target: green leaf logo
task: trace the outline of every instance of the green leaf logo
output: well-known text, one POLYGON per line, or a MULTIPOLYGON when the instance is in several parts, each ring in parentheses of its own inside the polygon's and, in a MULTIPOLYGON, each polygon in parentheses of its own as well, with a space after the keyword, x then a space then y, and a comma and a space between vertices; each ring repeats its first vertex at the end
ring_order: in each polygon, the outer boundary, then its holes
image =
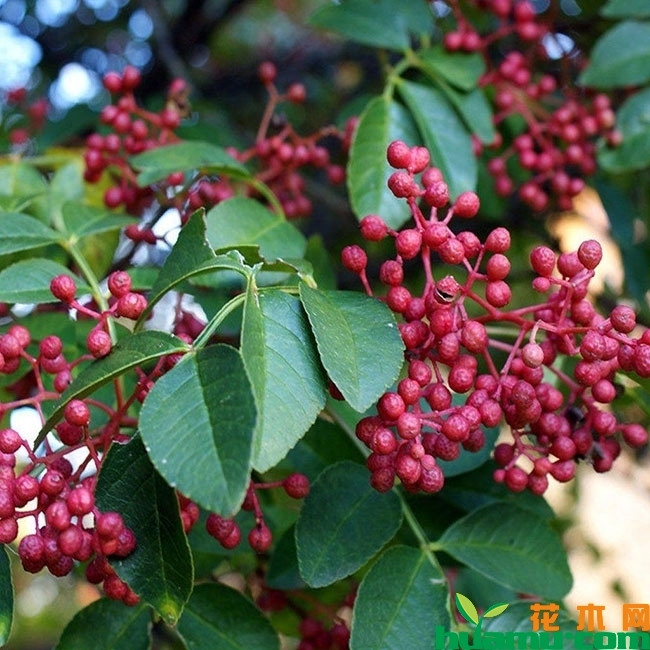
POLYGON ((489 607, 483 614, 483 618, 489 618, 498 616, 502 613, 507 609, 508 605, 507 603, 499 603, 489 607))
POLYGON ((479 620, 477 609, 470 599, 461 593, 456 593, 456 604, 462 616, 468 621, 470 621, 477 625, 479 620))

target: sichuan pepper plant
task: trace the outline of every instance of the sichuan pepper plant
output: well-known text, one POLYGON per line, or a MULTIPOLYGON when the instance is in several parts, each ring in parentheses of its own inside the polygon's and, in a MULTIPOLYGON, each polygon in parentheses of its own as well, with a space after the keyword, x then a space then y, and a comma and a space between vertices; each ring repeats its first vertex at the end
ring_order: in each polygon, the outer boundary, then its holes
MULTIPOLYGON (((178 135, 191 110, 188 84, 174 79, 158 112, 142 106, 136 96, 142 75, 131 66, 103 78, 111 98, 83 149, 26 155, 36 148, 45 105, 36 102, 31 127, 9 137, 13 147, 0 168, 0 260, 2 423, 0 434, 0 639, 7 641, 12 621, 11 556, 18 571, 76 576, 97 585, 102 597, 80 611, 64 629, 57 648, 93 647, 146 649, 161 635, 181 649, 238 647, 358 650, 433 647, 436 627, 458 630, 455 592, 494 594, 484 605, 507 597, 513 630, 529 623, 529 600, 560 602, 572 585, 566 554, 544 495, 550 481, 569 482, 580 464, 606 473, 621 454, 648 444, 643 409, 650 370, 650 333, 625 299, 601 312, 590 287, 602 261, 601 244, 591 238, 572 251, 557 251, 541 240, 517 255, 517 229, 483 216, 496 197, 518 197, 543 220, 543 208, 567 206, 596 170, 598 151, 610 162, 621 139, 608 95, 567 85, 586 53, 551 64, 542 46, 556 39, 553 10, 539 16, 527 0, 409 5, 383 0, 371 9, 363 1, 325 5, 311 22, 388 53, 385 84, 357 118, 304 135, 278 114, 283 105, 310 102, 302 82, 280 89, 275 64, 263 61, 257 73, 269 100, 248 146, 226 148, 178 135), (347 187, 359 230, 334 258, 320 236, 303 234, 315 204, 308 191, 308 173, 347 187), (38 417, 39 429, 31 438, 15 416, 26 408, 38 417), (494 177, 478 187, 479 167, 494 177)), ((7 98, 14 105, 27 101, 22 92, 7 98)))

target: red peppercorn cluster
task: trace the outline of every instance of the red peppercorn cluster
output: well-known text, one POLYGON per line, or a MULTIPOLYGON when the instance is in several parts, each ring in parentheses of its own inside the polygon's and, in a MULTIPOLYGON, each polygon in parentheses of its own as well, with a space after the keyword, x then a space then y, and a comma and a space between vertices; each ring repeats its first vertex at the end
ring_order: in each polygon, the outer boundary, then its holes
MULTIPOLYGON (((140 82, 140 74, 135 68, 126 67, 122 74, 108 73, 103 80, 105 88, 119 97, 116 102, 105 107, 100 116, 101 122, 112 130, 106 135, 95 133, 88 137, 84 156, 86 165, 85 180, 97 183, 107 170, 114 182, 105 192, 104 203, 113 209, 121 206, 134 215, 142 215, 142 209, 157 200, 161 205, 178 209, 183 223, 199 207, 211 207, 240 191, 233 179, 222 177, 217 179, 204 175, 188 180, 183 172, 174 172, 163 181, 151 186, 138 187, 135 173, 128 161, 129 156, 179 141, 175 131, 187 111, 187 84, 180 79, 174 80, 169 88, 165 107, 157 113, 146 110, 138 105, 133 92, 140 82)), ((312 205, 305 193, 305 182, 299 171, 308 166, 323 170, 330 184, 341 184, 345 178, 344 166, 331 162, 329 149, 319 143, 328 137, 341 141, 343 151, 347 153, 356 121, 350 120, 344 133, 333 127, 326 127, 308 136, 300 136, 291 125, 276 116, 277 105, 286 101, 296 104, 304 103, 306 96, 305 86, 296 82, 281 94, 274 84, 277 73, 274 63, 266 62, 259 67, 259 77, 270 95, 253 145, 245 150, 227 149, 233 158, 254 168, 255 179, 265 183, 275 195, 288 218, 306 217, 311 213, 312 205), (277 121, 283 121, 279 128, 274 128, 277 121)), ((150 228, 143 228, 135 224, 125 228, 125 235, 136 242, 155 243, 157 238, 150 228)))
POLYGON ((9 142, 13 149, 22 153, 29 149, 34 137, 43 129, 50 108, 47 100, 43 96, 31 101, 27 88, 21 87, 7 91, 2 98, 8 113, 4 115, 3 123, 11 126, 7 133, 9 142))
MULTIPOLYGON (((277 69, 271 61, 265 61, 258 67, 258 76, 268 93, 268 100, 258 128, 254 144, 250 147, 241 151, 232 148, 228 151, 234 158, 255 168, 255 177, 267 185, 279 201, 286 216, 291 219, 310 216, 313 204, 305 193, 305 181, 300 171, 307 167, 323 170, 330 184, 341 184, 345 178, 344 166, 332 162, 329 150, 320 143, 327 137, 340 141, 345 153, 349 148, 355 124, 354 120, 349 121, 344 133, 333 127, 325 127, 307 136, 299 135, 290 123, 278 117, 276 110, 279 104, 286 102, 301 104, 305 102, 307 95, 305 85, 293 82, 283 93, 276 87, 277 69)), ((211 180, 203 177, 190 191, 188 199, 192 210, 205 205, 213 205, 233 195, 235 189, 228 179, 211 180)))
MULTIPOLYGON (((92 183, 98 182, 107 170, 114 183, 104 192, 104 203, 111 208, 122 206, 129 212, 136 215, 141 214, 143 208, 150 204, 154 197, 154 190, 151 186, 139 187, 136 181, 136 175, 128 162, 128 157, 178 140, 175 132, 187 108, 187 85, 182 79, 176 79, 170 84, 165 105, 159 112, 148 111, 137 104, 134 92, 141 82, 140 71, 128 65, 121 74, 114 72, 107 73, 103 80, 104 87, 113 95, 117 96, 116 103, 105 106, 100 115, 100 122, 111 130, 106 134, 94 133, 86 139, 85 164, 85 180, 92 183)), ((170 186, 178 182, 177 178, 170 178, 170 186)))
MULTIPOLYGON (((75 470, 65 455, 49 449, 45 456, 36 457, 17 431, 3 428, 0 432, 0 543, 7 544, 13 542, 19 535, 18 520, 33 520, 34 532, 24 535, 18 545, 18 554, 25 572, 36 573, 46 567, 53 576, 64 576, 72 571, 76 562, 89 562, 86 571, 89 580, 96 584, 102 583, 106 596, 135 605, 139 600, 126 583, 119 579, 108 563, 107 557, 126 557, 135 549, 136 541, 133 532, 125 526, 121 516, 115 512, 100 512, 94 503, 94 478, 81 478, 83 466, 75 470), (15 454, 21 450, 26 451, 30 460, 23 468, 18 468, 15 454), (35 470, 41 470, 40 475, 35 475, 35 470)), ((66 415, 65 427, 82 429, 88 425, 83 402, 78 402, 66 415)))
MULTIPOLYGON (((310 486, 309 480, 304 474, 294 473, 282 480, 263 483, 250 482, 241 510, 253 512, 255 522, 248 534, 247 539, 250 546, 256 553, 265 553, 270 549, 273 539, 272 532, 265 522, 264 516, 257 492, 259 490, 278 488, 283 488, 288 496, 295 499, 305 498, 309 492, 310 486)), ((211 513, 206 520, 206 530, 213 537, 226 549, 232 549, 238 546, 242 538, 241 528, 233 517, 223 517, 215 513, 211 513)))
POLYGON ((596 171, 596 140, 603 137, 612 147, 620 143, 620 135, 615 129, 615 115, 606 94, 579 94, 565 77, 568 66, 561 66, 557 72, 542 72, 550 63, 542 38, 553 38, 550 28, 528 0, 477 0, 473 4, 492 14, 494 24, 484 36, 473 28, 457 1, 450 3, 457 21, 458 29, 445 35, 444 44, 449 51, 481 52, 484 56, 487 70, 479 83, 494 89, 494 100, 497 110, 492 121, 498 126, 514 119, 523 122, 512 142, 504 142, 501 134, 491 146, 498 151, 488 163, 488 169, 494 179, 496 192, 502 196, 509 196, 518 184, 518 196, 535 211, 544 210, 553 198, 561 209, 570 209, 572 200, 584 187, 584 177, 591 175, 596 171), (494 43, 505 43, 508 38, 507 53, 498 64, 494 63, 494 43), (511 159, 517 162, 515 176, 518 180, 522 169, 527 177, 525 181, 513 180, 513 166, 507 166, 511 159), (512 35, 520 39, 519 49, 512 49, 512 35), (556 91, 561 85, 563 91, 561 100, 556 91))
MULTIPOLYGON (((87 563, 86 576, 91 583, 102 584, 106 596, 131 604, 138 603, 138 597, 110 566, 108 559, 126 557, 136 546, 136 538, 117 512, 100 512, 95 503, 95 481, 105 453, 112 442, 129 440, 122 427, 131 431, 135 423, 127 413, 134 400, 143 398, 143 392, 165 368, 163 359, 161 367, 146 375, 141 372, 132 395, 121 395, 114 406, 96 403, 91 399, 72 399, 64 407, 62 420, 44 440, 36 453, 20 433, 11 428, 0 429, 0 543, 8 544, 18 540, 18 553, 25 570, 34 573, 46 568, 55 576, 68 575, 77 563, 87 563), (107 417, 98 427, 92 424, 91 406, 101 407, 107 417), (32 520, 32 532, 20 537, 18 522, 32 520), (78 455, 84 449, 87 455, 78 455)), ((72 277, 65 275, 53 277, 50 286, 51 293, 68 309, 76 310, 78 317, 98 321, 86 338, 86 349, 76 359, 67 358, 61 338, 51 333, 34 342, 28 328, 14 323, 0 337, 0 373, 19 378, 6 389, 15 399, 2 402, 2 413, 7 414, 17 408, 32 407, 43 419, 44 404, 58 399, 71 382, 74 369, 80 364, 107 355, 112 347, 108 320, 114 317, 137 319, 147 305, 145 297, 131 291, 131 279, 127 272, 117 271, 109 276, 107 286, 110 296, 110 306, 101 313, 76 299, 77 287, 72 277)))
POLYGON ((356 585, 340 602, 329 604, 319 603, 316 611, 305 611, 304 603, 309 601, 307 595, 297 590, 287 592, 270 588, 263 583, 264 578, 263 573, 255 575, 252 581, 251 591, 260 593, 254 598, 257 605, 263 612, 277 612, 285 610, 291 610, 300 617, 297 632, 300 640, 295 650, 349 650, 351 612, 356 596, 356 585))
MULTIPOLYGON (((558 255, 543 245, 531 251, 530 262, 535 275, 531 303, 522 307, 509 307, 513 291, 508 283, 510 234, 505 227, 494 228, 482 242, 471 230, 451 231, 450 222, 472 218, 479 212, 479 198, 472 192, 463 193, 452 202, 440 171, 429 165, 428 150, 397 141, 390 144, 387 154, 390 165, 396 169, 387 182, 395 197, 406 199, 413 221, 398 232, 390 229, 378 215, 368 215, 360 222, 361 235, 371 242, 393 237, 396 255, 380 264, 379 281, 388 288, 383 300, 400 319, 399 327, 406 350, 406 376, 377 402, 377 414, 363 418, 356 427, 356 436, 372 451, 367 461, 373 487, 381 491, 391 489, 397 477, 408 491, 438 492, 445 482, 438 460, 453 461, 463 449, 474 453, 485 445, 485 429, 507 423, 513 439, 496 447, 494 457, 500 468, 494 476, 516 492, 527 488, 539 495, 546 490, 549 475, 562 482, 572 478, 578 460, 588 461, 597 472, 609 469, 620 450, 619 437, 634 449, 647 443, 648 434, 640 425, 620 423, 610 406, 618 394, 614 374, 619 370, 650 378, 650 330, 637 331, 634 310, 619 304, 607 319, 597 313, 588 298, 588 286, 603 255, 599 243, 592 240, 584 242, 576 252, 558 255), (422 291, 415 294, 404 284, 404 262, 419 259, 426 279, 422 291)), ((342 251, 343 266, 358 274, 368 293, 373 294, 366 274, 367 256, 360 246, 348 246, 342 251)))

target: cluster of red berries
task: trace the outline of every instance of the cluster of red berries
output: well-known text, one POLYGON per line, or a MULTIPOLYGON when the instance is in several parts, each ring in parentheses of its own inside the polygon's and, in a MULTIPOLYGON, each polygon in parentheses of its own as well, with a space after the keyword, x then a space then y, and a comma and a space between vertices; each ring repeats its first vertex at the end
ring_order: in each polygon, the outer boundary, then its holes
MULTIPOLYGON (((494 476, 516 492, 527 488, 540 495, 548 486, 548 474, 563 482, 572 478, 578 460, 589 461, 597 471, 607 471, 620 450, 617 434, 632 448, 645 445, 649 437, 643 426, 619 423, 610 406, 619 392, 613 377, 620 370, 650 378, 650 329, 635 335, 636 321, 633 309, 619 304, 607 319, 597 314, 588 297, 588 286, 603 255, 599 243, 592 240, 584 242, 576 252, 557 255, 544 245, 533 249, 529 260, 536 275, 531 285, 540 299, 522 307, 508 308, 513 293, 508 283, 510 232, 497 226, 482 242, 471 230, 452 231, 448 225, 453 218, 462 220, 474 217, 480 209, 478 195, 466 191, 450 204, 448 189, 438 169, 429 165, 429 151, 395 140, 387 150, 388 163, 396 169, 387 182, 394 196, 406 199, 414 222, 396 233, 377 215, 368 215, 360 222, 361 234, 368 242, 393 237, 397 257, 382 262, 378 279, 389 288, 383 300, 401 320, 399 327, 406 350, 407 376, 378 400, 377 414, 360 420, 355 434, 372 452, 367 460, 373 486, 380 491, 389 490, 397 477, 408 491, 438 492, 445 480, 437 460, 454 461, 463 449, 476 452, 485 445, 485 428, 497 427, 505 420, 512 433, 512 443, 501 443, 494 452, 500 468, 494 476), (419 258, 426 280, 421 293, 414 295, 404 284, 404 262, 419 258), (434 262, 443 264, 442 277, 434 278, 434 262), (575 364, 571 373, 563 370, 564 360, 575 364), (459 272, 448 273, 450 267, 459 267, 459 272)), ((355 244, 342 250, 342 265, 359 275, 368 293, 373 294, 366 274, 367 254, 355 244)))
POLYGON ((8 132, 9 143, 17 150, 24 151, 28 146, 30 142, 43 128, 50 108, 47 100, 43 97, 30 101, 27 89, 22 86, 8 91, 3 98, 6 105, 9 109, 15 109, 15 115, 5 116, 4 123, 11 126, 8 132))
MULTIPOLYGON (((152 376, 142 376, 131 397, 120 399, 116 410, 101 404, 109 417, 109 422, 97 428, 91 426, 91 405, 98 405, 91 399, 73 399, 66 404, 62 420, 46 438, 36 454, 16 430, 9 428, 0 431, 0 543, 10 544, 19 537, 19 520, 33 520, 34 532, 22 536, 18 545, 18 552, 25 570, 34 573, 46 567, 53 575, 62 576, 73 570, 75 563, 87 562, 86 574, 90 582, 102 585, 106 596, 131 604, 138 603, 138 597, 115 573, 107 561, 112 557, 127 557, 137 545, 133 532, 125 526, 121 516, 114 512, 101 513, 96 506, 94 494, 96 475, 105 452, 112 442, 128 440, 119 430, 123 425, 132 429, 135 423, 127 414, 132 401, 143 398, 143 387, 148 387, 152 376), (73 461, 72 453, 86 449, 86 458, 73 461)), ((111 317, 137 319, 147 304, 143 296, 131 291, 131 279, 127 272, 117 271, 109 276, 107 284, 111 305, 100 313, 75 298, 77 287, 72 277, 65 275, 53 277, 50 286, 51 293, 69 309, 74 309, 80 317, 97 320, 86 339, 87 350, 71 361, 66 357, 62 340, 57 335, 47 335, 35 344, 28 328, 14 323, 0 338, 0 373, 21 376, 6 390, 16 398, 2 403, 2 414, 20 407, 33 407, 43 420, 43 403, 58 399, 71 382, 74 368, 82 362, 105 356, 113 346, 107 321, 111 317)))
MULTIPOLYGON (((84 157, 86 166, 85 180, 97 183, 108 169, 114 184, 105 191, 104 200, 107 207, 116 208, 123 205, 128 212, 138 215, 156 199, 161 205, 178 209, 183 223, 199 207, 209 208, 234 195, 237 191, 231 179, 204 175, 189 179, 181 172, 175 172, 154 186, 138 187, 135 171, 128 162, 129 156, 179 141, 175 131, 188 110, 188 88, 184 80, 176 79, 170 85, 165 106, 158 114, 138 106, 133 93, 141 81, 140 73, 134 67, 126 67, 122 74, 108 73, 103 80, 104 86, 119 98, 101 111, 100 121, 112 130, 105 135, 94 133, 87 138, 84 157)), ((345 177, 344 167, 331 161, 329 149, 319 143, 329 137, 341 141, 344 152, 348 150, 356 121, 350 120, 344 134, 334 127, 326 127, 308 136, 300 136, 290 124, 283 122, 272 134, 268 132, 280 121, 276 113, 277 106, 282 102, 303 103, 306 98, 306 90, 303 84, 294 83, 282 94, 275 87, 277 71, 273 63, 265 62, 259 67, 259 77, 270 95, 253 145, 242 152, 232 147, 228 151, 234 159, 254 166, 256 179, 265 183, 277 198, 287 218, 305 217, 311 213, 312 205, 305 193, 305 181, 299 171, 306 166, 324 170, 330 183, 341 184, 345 177)), ((125 229, 125 235, 136 242, 155 243, 157 238, 151 229, 132 225, 125 229)))
POLYGON ((528 0, 478 0, 474 4, 479 5, 483 13, 492 13, 498 21, 498 26, 492 29, 488 35, 483 36, 476 30, 463 12, 459 2, 453 0, 449 3, 457 24, 457 29, 446 33, 443 40, 445 48, 449 51, 477 52, 500 39, 515 34, 525 42, 535 42, 548 32, 548 27, 539 21, 533 4, 528 0))
POLYGON ((487 70, 479 83, 494 89, 494 100, 497 110, 493 118, 496 126, 515 118, 523 123, 512 143, 504 143, 501 133, 492 145, 499 153, 488 162, 488 169, 494 179, 496 193, 502 196, 510 196, 518 183, 518 196, 531 208, 538 211, 547 207, 552 196, 561 209, 570 209, 572 199, 584 188, 584 178, 596 172, 596 138, 604 138, 611 147, 620 143, 620 133, 615 130, 615 116, 608 97, 602 94, 584 96, 569 90, 571 84, 565 83, 561 101, 556 91, 562 80, 555 74, 533 72, 543 68, 539 61, 549 59, 542 39, 553 38, 550 29, 536 13, 529 0, 492 0, 478 2, 482 10, 491 12, 498 26, 483 36, 473 29, 457 2, 451 3, 459 30, 445 34, 444 43, 448 50, 480 51, 484 56, 487 70), (499 63, 495 64, 491 45, 514 34, 527 44, 525 51, 515 49, 507 53, 499 63), (509 169, 508 160, 517 159, 518 165, 509 169), (519 180, 522 169, 527 178, 524 182, 519 180))
POLYGON ((260 591, 259 595, 254 599, 257 605, 263 612, 278 612, 287 609, 293 610, 300 618, 298 629, 299 641, 296 650, 349 650, 350 632, 349 621, 351 612, 356 596, 356 585, 339 603, 326 605, 318 602, 318 610, 306 611, 303 605, 303 598, 307 600, 304 593, 300 591, 287 592, 270 588, 263 583, 263 575, 257 577, 261 582, 258 588, 254 584, 251 590, 260 591))
POLYGON ((312 203, 305 193, 305 182, 299 171, 306 166, 324 170, 328 181, 333 184, 341 184, 345 178, 344 167, 331 161, 329 149, 319 143, 327 137, 333 138, 341 142, 344 153, 349 150, 356 121, 349 120, 344 133, 333 127, 325 127, 307 136, 299 135, 289 123, 274 118, 278 104, 286 100, 297 105, 303 103, 307 96, 305 86, 300 83, 292 83, 283 94, 276 88, 277 69, 273 63, 266 61, 258 67, 258 76, 268 92, 268 100, 253 146, 243 152, 233 152, 234 157, 242 162, 255 161, 257 168, 256 177, 268 185, 280 202, 287 218, 296 218, 310 216, 312 209, 312 203))
MULTIPOLYGON (((283 480, 264 483, 256 483, 251 481, 244 501, 242 505, 242 510, 252 512, 255 519, 254 525, 250 530, 247 537, 250 547, 257 553, 266 553, 270 548, 273 540, 272 533, 265 521, 259 498, 256 491, 262 489, 283 488, 288 496, 295 499, 304 499, 309 492, 310 484, 308 479, 305 475, 298 473, 292 473, 283 480)), ((211 513, 206 520, 206 530, 213 537, 226 549, 232 549, 238 546, 242 538, 241 528, 233 517, 223 517, 215 513, 211 513)))
POLYGON ((349 650, 350 631, 347 625, 343 622, 336 622, 327 630, 322 622, 313 618, 306 618, 301 621, 299 626, 300 640, 296 650, 349 650))
MULTIPOLYGON (((135 549, 136 541, 133 532, 125 526, 121 516, 115 512, 99 512, 94 501, 94 477, 81 478, 83 465, 75 471, 72 464, 63 454, 49 449, 45 457, 36 457, 21 436, 14 429, 2 429, 0 433, 0 543, 7 544, 13 542, 19 535, 18 520, 32 518, 35 531, 21 537, 18 547, 18 554, 25 572, 37 573, 46 567, 53 576, 64 576, 72 571, 76 562, 89 562, 86 571, 89 580, 96 584, 102 583, 106 596, 132 604, 138 603, 138 597, 115 573, 108 563, 107 557, 126 557, 135 549), (17 473, 16 453, 22 450, 28 454, 30 462, 17 473), (35 470, 41 470, 40 476, 34 475, 35 470)), ((65 413, 78 423, 84 408, 65 413)), ((69 427, 82 427, 67 420, 69 427)), ((86 406, 80 401, 76 406, 86 406)))
MULTIPOLYGON (((129 157, 147 150, 178 141, 175 131, 186 111, 188 87, 185 81, 177 79, 170 84, 164 108, 158 112, 149 111, 138 105, 134 93, 141 81, 140 71, 128 65, 121 74, 110 72, 103 77, 104 87, 112 94, 119 96, 116 103, 107 105, 100 114, 100 122, 111 129, 107 134, 93 133, 87 139, 84 157, 86 167, 85 180, 92 183, 100 181, 105 171, 109 172, 114 184, 105 191, 104 202, 111 209, 123 205, 128 212, 138 215, 153 201, 155 195, 153 187, 138 187, 135 173, 127 161, 129 157)), ((168 184, 173 185, 178 183, 178 178, 171 178, 168 184)))

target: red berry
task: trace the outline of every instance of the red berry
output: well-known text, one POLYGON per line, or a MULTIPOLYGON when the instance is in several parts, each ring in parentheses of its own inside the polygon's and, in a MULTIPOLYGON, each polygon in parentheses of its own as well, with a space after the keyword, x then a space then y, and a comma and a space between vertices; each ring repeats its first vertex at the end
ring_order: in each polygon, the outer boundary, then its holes
POLYGON ((387 149, 387 161, 394 169, 407 169, 411 163, 411 149, 407 144, 399 140, 397 140, 390 143, 387 149))
POLYGON ((43 338, 39 344, 39 354, 46 359, 55 359, 61 354, 63 347, 61 339, 58 336, 50 335, 43 338))
POLYGON ((91 512, 95 503, 93 493, 87 487, 79 486, 71 490, 66 499, 68 509, 74 516, 82 516, 91 512))
POLYGON ((636 325, 636 316, 634 310, 624 305, 617 305, 612 311, 610 315, 610 321, 614 329, 622 333, 630 333, 636 325))
POLYGON ((521 492, 528 486, 528 476, 524 470, 515 465, 506 470, 505 481, 506 486, 513 492, 521 492))
POLYGON ((395 241, 396 252, 404 259, 412 259, 419 253, 422 243, 422 236, 420 231, 416 229, 406 229, 399 232, 395 241))
POLYGON ((83 427, 88 425, 90 420, 90 411, 87 405, 82 400, 72 399, 66 406, 64 410, 64 417, 70 424, 83 427))
POLYGON ((60 275, 53 278, 50 284, 50 291, 55 297, 63 302, 68 303, 72 302, 74 299, 76 291, 76 285, 74 281, 70 276, 64 275, 60 275))
POLYGON ((485 249, 490 252, 495 253, 503 253, 510 248, 511 240, 509 231, 503 227, 498 227, 491 232, 488 236, 485 243, 485 249))
POLYGON ((292 83, 287 90, 287 98, 290 102, 295 103, 301 103, 305 101, 307 94, 306 88, 303 84, 299 83, 292 83))
POLYGON ((131 277, 126 271, 116 271, 111 274, 108 279, 108 288, 112 295, 117 298, 120 298, 126 294, 131 290, 131 277))
POLYGON ((273 83, 277 75, 277 68, 272 62, 268 61, 264 61, 259 65, 258 70, 258 75, 263 84, 269 84, 273 83))
POLYGON ((104 75, 102 82, 104 86, 109 92, 114 94, 122 92, 122 80, 119 74, 115 72, 109 72, 104 75))
POLYGON ((258 553, 263 553, 269 550, 272 543, 272 534, 270 530, 264 522, 260 522, 250 530, 248 537, 248 541, 252 549, 258 553))
POLYGON ((116 306, 116 315, 133 320, 137 320, 140 316, 147 306, 147 300, 143 295, 136 293, 129 292, 120 297, 116 306))
POLYGON ((457 198, 453 205, 454 215, 463 218, 473 218, 478 213, 480 206, 480 202, 478 197, 474 192, 468 191, 460 194, 457 198))
POLYGON ((116 512, 106 512, 101 514, 96 518, 95 527, 98 534, 101 537, 108 539, 117 539, 124 528, 124 523, 120 514, 116 512))
POLYGON ((110 335, 105 331, 103 329, 95 328, 87 335, 86 344, 88 350, 93 357, 98 358, 104 357, 111 351, 112 343, 110 335))
POLYGON ((581 244, 577 252, 578 258, 585 268, 590 269, 595 269, 602 259, 602 247, 596 240, 588 240, 581 244))
POLYGON ((347 269, 355 273, 361 273, 366 267, 368 259, 364 250, 356 244, 344 247, 341 254, 342 265, 347 269))
POLYGON ((19 434, 14 430, 10 428, 0 430, 0 452, 7 454, 13 454, 23 445, 23 440, 19 434))
POLYGON ((294 473, 285 478, 283 482, 283 486, 287 494, 291 497, 297 499, 305 498, 309 492, 310 486, 309 480, 304 474, 294 473))
POLYGON ((363 238, 369 241, 380 241, 388 234, 388 227, 381 217, 374 215, 367 215, 361 220, 360 225, 361 234, 363 238))

